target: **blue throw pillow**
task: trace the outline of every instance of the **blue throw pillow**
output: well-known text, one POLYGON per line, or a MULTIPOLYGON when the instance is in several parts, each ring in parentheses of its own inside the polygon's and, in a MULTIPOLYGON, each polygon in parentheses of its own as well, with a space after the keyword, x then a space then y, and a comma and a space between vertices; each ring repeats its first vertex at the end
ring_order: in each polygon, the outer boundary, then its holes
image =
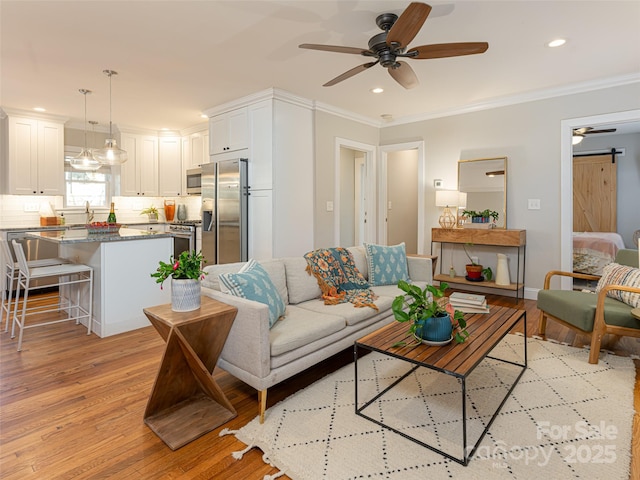
POLYGON ((372 286, 391 285, 396 285, 399 280, 409 281, 405 244, 404 242, 398 245, 389 246, 370 244, 364 244, 367 256, 369 275, 369 282, 372 286))
POLYGON ((230 294, 250 300, 265 304, 269 307, 269 322, 271 328, 278 319, 284 315, 285 311, 285 304, 275 285, 267 273, 261 265, 251 258, 240 272, 221 274, 219 277, 220 282, 227 289, 230 294))

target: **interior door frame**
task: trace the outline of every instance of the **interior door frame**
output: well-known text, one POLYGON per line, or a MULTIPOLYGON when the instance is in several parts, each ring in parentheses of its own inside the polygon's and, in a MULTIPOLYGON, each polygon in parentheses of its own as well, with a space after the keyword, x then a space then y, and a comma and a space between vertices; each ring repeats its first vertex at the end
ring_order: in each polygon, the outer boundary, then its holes
MULTIPOLYGON (((569 119, 561 121, 561 189, 560 194, 561 198, 560 207, 560 250, 561 256, 560 260, 561 270, 572 271, 573 265, 573 243, 572 239, 573 225, 573 193, 572 189, 573 167, 573 154, 572 137, 573 129, 588 125, 597 128, 606 128, 610 125, 627 122, 640 121, 640 109, 569 119)), ((561 289, 571 289, 573 283, 571 277, 561 277, 561 289)))
POLYGON ((341 234, 340 219, 340 195, 341 187, 340 164, 341 159, 340 150, 342 147, 358 151, 364 154, 364 159, 366 175, 365 187, 367 191, 365 195, 367 200, 364 206, 368 213, 367 216, 368 221, 365 230, 365 237, 362 241, 374 242, 376 229, 376 216, 374 196, 376 181, 376 167, 375 162, 377 146, 367 144, 343 138, 335 137, 334 160, 334 203, 333 207, 334 217, 334 245, 340 245, 341 234))
POLYGON ((391 152, 410 150, 417 150, 418 159, 418 220, 418 233, 417 246, 419 255, 423 255, 425 251, 425 234, 424 230, 425 208, 425 172, 424 141, 416 141, 397 144, 385 145, 380 147, 380 157, 378 194, 378 209, 379 215, 378 222, 378 242, 386 245, 387 241, 387 221, 386 217, 387 205, 387 188, 386 175, 388 163, 388 156, 391 152))

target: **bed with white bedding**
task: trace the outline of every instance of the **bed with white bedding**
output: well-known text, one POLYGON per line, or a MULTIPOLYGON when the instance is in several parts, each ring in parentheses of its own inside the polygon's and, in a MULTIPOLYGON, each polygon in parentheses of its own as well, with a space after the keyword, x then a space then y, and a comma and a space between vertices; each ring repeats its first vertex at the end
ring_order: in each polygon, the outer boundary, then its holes
POLYGON ((618 233, 612 232, 573 232, 573 268, 574 272, 584 273, 596 275, 601 275, 604 266, 614 261, 617 251, 626 247, 622 238, 618 233))

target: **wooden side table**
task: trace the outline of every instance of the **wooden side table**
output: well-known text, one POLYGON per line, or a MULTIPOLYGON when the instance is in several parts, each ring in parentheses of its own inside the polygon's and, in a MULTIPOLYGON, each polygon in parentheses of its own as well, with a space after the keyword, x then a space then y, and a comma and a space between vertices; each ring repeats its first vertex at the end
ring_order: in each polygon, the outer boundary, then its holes
POLYGON ((211 376, 237 313, 236 308, 203 296, 200 309, 189 312, 172 312, 170 304, 160 305, 142 310, 166 342, 166 346, 161 365, 144 413, 144 421, 173 451, 234 418, 238 414, 211 376))

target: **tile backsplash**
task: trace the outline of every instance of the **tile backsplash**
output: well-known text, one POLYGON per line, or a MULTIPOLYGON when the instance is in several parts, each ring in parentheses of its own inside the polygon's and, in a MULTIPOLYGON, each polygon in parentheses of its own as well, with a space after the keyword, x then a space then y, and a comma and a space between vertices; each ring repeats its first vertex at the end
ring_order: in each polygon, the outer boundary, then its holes
MULTIPOLYGON (((83 208, 63 208, 63 196, 0 195, 0 228, 9 228, 34 227, 40 225, 40 209, 48 203, 58 216, 63 212, 66 224, 83 224, 86 220, 86 215, 83 208)), ((201 214, 201 196, 181 196, 179 197, 113 197, 116 215, 119 223, 148 223, 148 217, 140 212, 152 205, 159 209, 159 222, 165 222, 164 209, 164 199, 170 199, 175 201, 176 205, 185 204, 187 212, 187 219, 199 219, 201 214)), ((109 212, 109 208, 95 208, 94 213, 94 221, 105 221, 109 212)))

